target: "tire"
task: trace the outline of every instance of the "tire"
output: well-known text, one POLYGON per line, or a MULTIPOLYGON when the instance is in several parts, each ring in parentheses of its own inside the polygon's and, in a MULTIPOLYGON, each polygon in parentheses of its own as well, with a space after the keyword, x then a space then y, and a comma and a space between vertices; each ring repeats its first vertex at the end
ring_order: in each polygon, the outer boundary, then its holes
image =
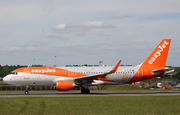
POLYGON ((81 89, 81 93, 84 94, 85 94, 85 90, 84 92, 85 89, 81 89))
POLYGON ((89 94, 90 92, 90 90, 88 89, 81 89, 81 93, 84 94, 89 94))
POLYGON ((29 93, 27 89, 25 92, 25 95, 28 95, 29 93))
POLYGON ((90 92, 90 90, 89 89, 85 89, 85 94, 89 94, 90 92))

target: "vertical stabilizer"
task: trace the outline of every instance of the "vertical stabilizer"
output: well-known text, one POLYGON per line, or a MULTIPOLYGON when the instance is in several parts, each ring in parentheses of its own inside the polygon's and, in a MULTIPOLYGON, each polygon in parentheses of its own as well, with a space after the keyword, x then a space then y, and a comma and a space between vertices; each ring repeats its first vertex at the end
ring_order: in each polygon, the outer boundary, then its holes
POLYGON ((159 44, 149 56, 144 62, 142 65, 146 65, 150 66, 153 65, 151 66, 165 67, 167 57, 171 41, 171 39, 163 39, 159 44))

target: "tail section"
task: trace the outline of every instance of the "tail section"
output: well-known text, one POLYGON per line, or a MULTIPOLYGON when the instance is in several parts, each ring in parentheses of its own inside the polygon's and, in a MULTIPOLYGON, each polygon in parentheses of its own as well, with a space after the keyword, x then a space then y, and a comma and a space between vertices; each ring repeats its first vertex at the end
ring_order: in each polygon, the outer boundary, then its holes
POLYGON ((159 44, 149 56, 144 62, 142 65, 153 66, 161 67, 165 67, 166 61, 168 54, 169 49, 171 41, 171 39, 163 39, 159 44))
POLYGON ((168 56, 169 46, 170 48, 171 39, 163 39, 159 44, 149 56, 139 68, 135 75, 133 77, 129 82, 130 83, 138 81, 142 81, 143 80, 152 78, 157 77, 164 75, 164 72, 165 74, 167 70, 168 71, 171 69, 166 70, 165 66, 167 57, 168 56))

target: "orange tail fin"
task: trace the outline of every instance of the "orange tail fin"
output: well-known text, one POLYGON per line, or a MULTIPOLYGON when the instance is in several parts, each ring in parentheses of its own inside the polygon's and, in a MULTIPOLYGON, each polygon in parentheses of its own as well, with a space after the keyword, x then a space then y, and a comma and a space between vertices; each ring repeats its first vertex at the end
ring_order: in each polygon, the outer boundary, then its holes
POLYGON ((151 65, 161 67, 165 67, 167 57, 171 41, 171 39, 163 39, 159 44, 149 56, 144 62, 142 65, 149 65, 149 66, 151 65))

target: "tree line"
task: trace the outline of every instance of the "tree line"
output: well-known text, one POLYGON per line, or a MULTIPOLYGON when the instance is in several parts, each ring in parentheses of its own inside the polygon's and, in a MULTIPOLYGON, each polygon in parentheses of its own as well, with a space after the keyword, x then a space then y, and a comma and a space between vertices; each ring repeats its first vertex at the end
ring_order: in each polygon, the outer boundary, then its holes
MULTIPOLYGON (((12 71, 16 69, 24 67, 29 67, 26 65, 3 65, 5 66, 0 65, 0 77, 3 77, 7 75, 12 71)), ((32 65, 32 67, 43 67, 43 65, 32 65)))

